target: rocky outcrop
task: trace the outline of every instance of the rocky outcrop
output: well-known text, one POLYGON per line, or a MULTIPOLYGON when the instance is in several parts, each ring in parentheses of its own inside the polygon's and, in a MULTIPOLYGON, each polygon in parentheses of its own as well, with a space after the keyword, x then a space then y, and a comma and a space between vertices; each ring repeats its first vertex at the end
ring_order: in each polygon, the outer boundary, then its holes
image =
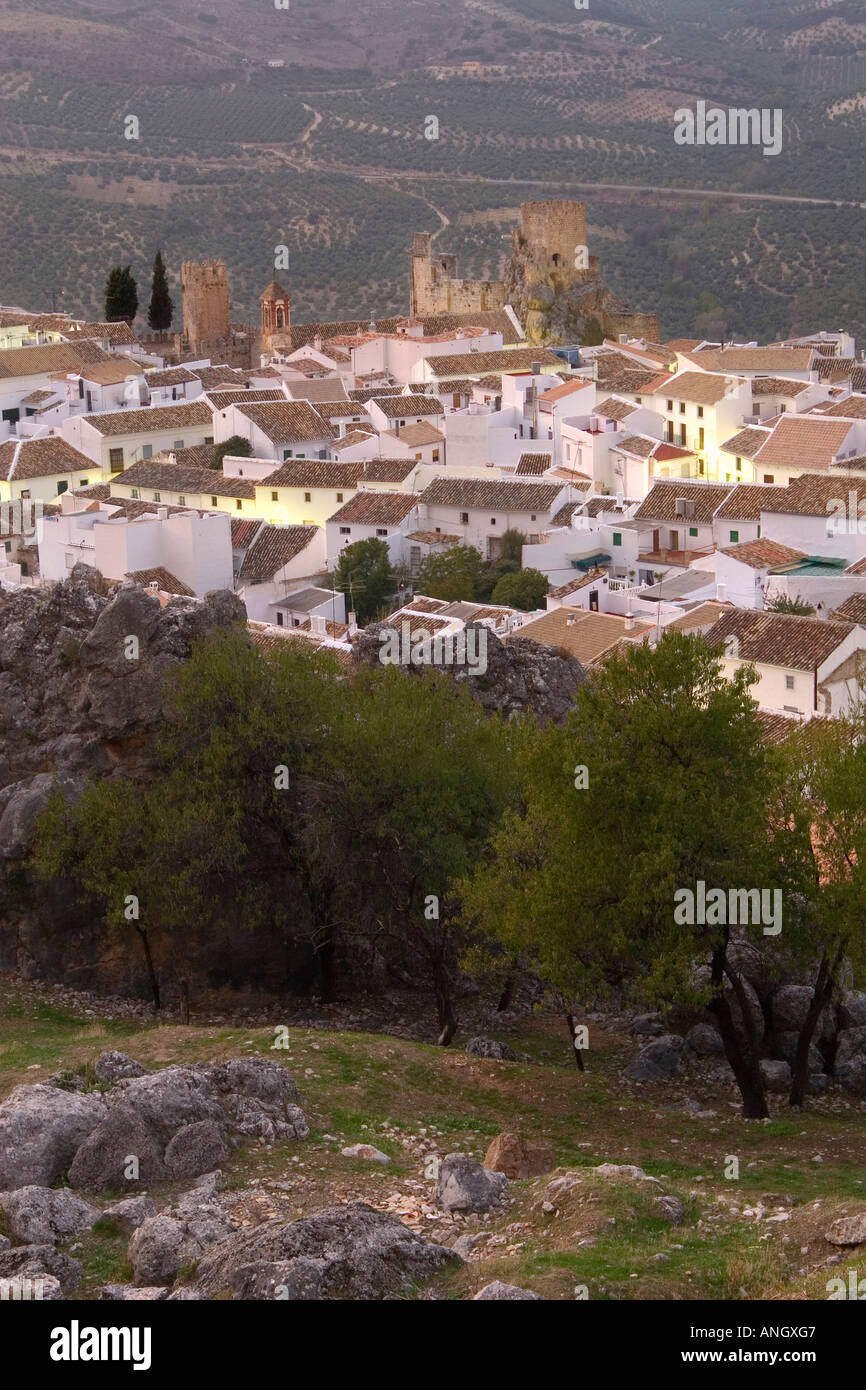
MULTIPOLYGON (((574 703, 576 691, 588 678, 580 662, 566 652, 515 636, 503 643, 494 632, 480 624, 467 624, 467 631, 476 629, 485 634, 486 668, 482 674, 473 665, 444 665, 440 668, 457 684, 466 685, 487 712, 500 711, 507 717, 530 709, 542 721, 562 722, 574 703)), ((360 633, 353 649, 353 659, 356 665, 378 665, 382 650, 381 634, 390 628, 390 624, 372 624, 360 633)), ((436 663, 406 666, 407 674, 417 676, 436 663)))
MULTIPOLYGON (((209 1172, 228 1155, 229 1145, 251 1137, 269 1143, 306 1138, 310 1130, 297 1103, 297 1089, 291 1075, 270 1059, 248 1058, 209 1067, 170 1066, 161 1071, 123 1079, 102 1095, 81 1094, 46 1085, 16 1087, 0 1108, 0 1186, 7 1201, 15 1189, 46 1188, 66 1172, 73 1187, 89 1192, 134 1190, 142 1184, 195 1177, 209 1172)), ((40 1231, 51 1229, 53 1208, 42 1213, 40 1231)), ((24 1208, 26 1198, 17 1196, 12 1209, 24 1208)), ((80 1217, 86 1204, 77 1209, 80 1217)))
POLYGON ((359 1202, 346 1207, 331 1208, 293 1222, 274 1220, 252 1230, 238 1231, 217 1245, 201 1262, 194 1285, 209 1297, 228 1292, 239 1299, 374 1300, 391 1297, 428 1280, 439 1270, 460 1259, 454 1252, 423 1238, 394 1217, 359 1202))
POLYGON ((439 1165, 436 1187, 436 1202, 443 1210, 449 1212, 485 1212, 502 1204, 508 1196, 508 1181, 504 1173, 491 1171, 465 1153, 454 1153, 446 1156, 439 1165))

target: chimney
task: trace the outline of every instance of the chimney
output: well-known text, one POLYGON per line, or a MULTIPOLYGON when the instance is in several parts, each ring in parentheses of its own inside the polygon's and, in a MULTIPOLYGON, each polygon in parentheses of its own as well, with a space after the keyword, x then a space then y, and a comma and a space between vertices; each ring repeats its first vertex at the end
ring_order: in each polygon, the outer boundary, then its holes
POLYGON ((347 615, 348 631, 348 636, 351 637, 357 633, 358 629, 355 611, 350 611, 347 615))
POLYGON ((630 631, 634 629, 634 616, 630 613, 626 615, 625 620, 624 627, 626 631, 630 631))
POLYGON ((321 352, 322 350, 323 341, 321 335, 316 334, 313 341, 313 346, 315 351, 321 352))
POLYGON ((160 521, 166 521, 168 518, 168 508, 164 506, 160 506, 157 510, 157 516, 160 521))
POLYGON ((311 617, 311 631, 321 635, 327 635, 327 630, 326 619, 324 615, 314 614, 311 617))
POLYGON ((622 510, 624 507, 624 492, 619 490, 618 490, 616 494, 616 506, 618 510, 622 510))
POLYGON ((726 602, 726 584, 723 582, 717 582, 716 589, 716 598, 718 602, 726 602))

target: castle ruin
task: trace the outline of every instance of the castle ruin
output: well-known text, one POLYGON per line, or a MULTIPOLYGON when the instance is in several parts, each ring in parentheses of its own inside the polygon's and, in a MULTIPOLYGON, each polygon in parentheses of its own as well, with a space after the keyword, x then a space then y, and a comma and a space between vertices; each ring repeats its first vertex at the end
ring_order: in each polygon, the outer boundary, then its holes
POLYGON ((622 334, 659 341, 658 316, 633 311, 602 283, 600 258, 588 255, 586 204, 571 200, 545 200, 521 204, 519 225, 513 229, 511 251, 504 280, 469 280, 457 278, 457 256, 433 252, 431 234, 416 232, 410 254, 410 312, 413 317, 443 313, 463 313, 500 308, 509 303, 522 323, 528 340, 540 343, 573 343, 580 340, 589 321, 595 318, 606 337, 616 337, 622 334))

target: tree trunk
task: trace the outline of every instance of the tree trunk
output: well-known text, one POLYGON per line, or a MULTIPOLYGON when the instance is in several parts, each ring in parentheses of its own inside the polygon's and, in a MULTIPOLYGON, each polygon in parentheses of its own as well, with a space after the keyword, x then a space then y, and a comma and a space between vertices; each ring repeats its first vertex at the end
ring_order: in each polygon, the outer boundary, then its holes
POLYGON ((321 998, 323 1004, 330 1004, 334 1002, 336 995, 335 945, 333 929, 329 926, 325 932, 324 938, 318 952, 321 977, 321 998))
POLYGON ((146 928, 136 924, 136 928, 143 946, 144 955, 152 991, 155 1012, 159 1012, 161 1007, 159 985, 154 966, 146 928))
POLYGON ((804 1105, 809 1072, 808 1068, 809 1054, 816 1027, 823 1011, 831 1001, 836 985, 838 972, 844 957, 845 943, 840 943, 832 963, 824 949, 815 982, 812 999, 798 1038, 792 1077, 792 1084, 789 1100, 790 1106, 799 1108, 804 1105))
POLYGON ((565 1016, 569 1031, 570 1038, 572 1043, 572 1049, 577 1067, 581 1072, 585 1071, 585 1065, 582 1053, 582 1049, 578 1048, 576 1042, 577 1025, 573 1015, 567 1012, 565 1016))
POLYGON ((510 1008, 513 998, 516 980, 513 972, 510 972, 506 978, 497 1006, 497 1012, 505 1012, 510 1008))
POLYGON ((190 1021, 189 992, 189 983, 188 979, 184 978, 180 980, 179 988, 180 990, 180 1007, 181 1021, 183 1025, 188 1026, 190 1021))
POLYGON ((738 976, 728 966, 726 958, 727 938, 725 945, 714 952, 712 962, 712 981, 716 993, 709 1007, 717 1019, 727 1058, 732 1068, 742 1097, 744 1118, 761 1119, 769 1116, 764 1083, 760 1069, 757 1042, 746 996, 738 976), (724 988, 724 976, 727 974, 739 1002, 743 1019, 744 1039, 739 1036, 724 988))
POLYGON ((439 1033, 437 1040, 437 1046, 449 1046, 456 1032, 458 1024, 451 997, 450 987, 442 972, 437 971, 434 987, 435 992, 439 1033))

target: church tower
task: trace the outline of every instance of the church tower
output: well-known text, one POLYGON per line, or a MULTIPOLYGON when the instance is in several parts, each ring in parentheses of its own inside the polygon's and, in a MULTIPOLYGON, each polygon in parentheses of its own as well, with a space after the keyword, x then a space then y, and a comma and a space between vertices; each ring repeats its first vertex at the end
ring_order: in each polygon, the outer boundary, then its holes
POLYGON ((260 297, 262 344, 264 351, 271 351, 282 345, 279 340, 287 338, 290 325, 290 301, 288 292, 274 279, 260 297))

